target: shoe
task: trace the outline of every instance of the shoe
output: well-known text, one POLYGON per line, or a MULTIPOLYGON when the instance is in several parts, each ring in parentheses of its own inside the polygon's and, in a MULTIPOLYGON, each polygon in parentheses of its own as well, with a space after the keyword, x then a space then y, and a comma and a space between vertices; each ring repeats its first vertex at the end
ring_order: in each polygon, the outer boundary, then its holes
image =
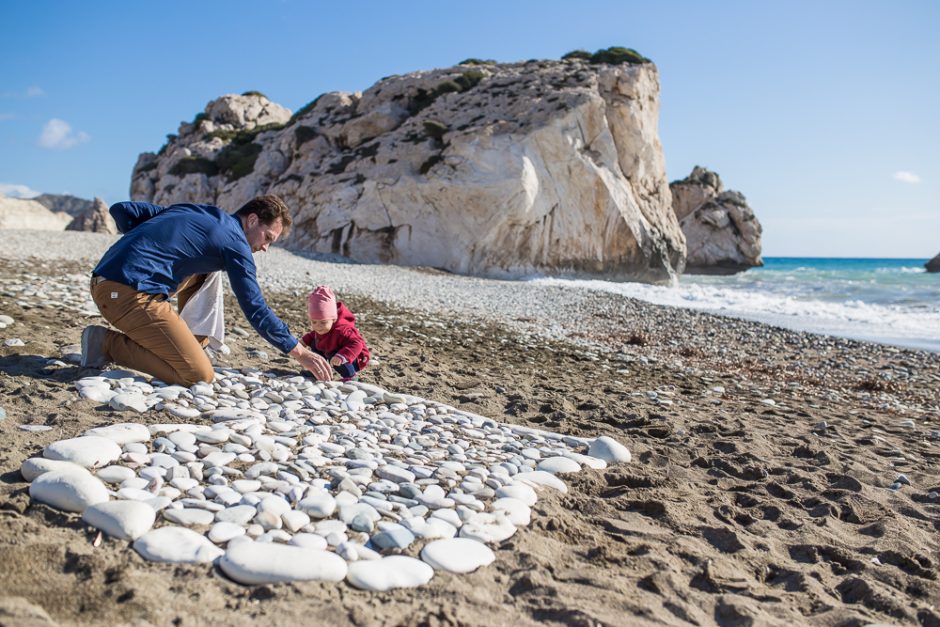
POLYGON ((82 352, 81 361, 81 367, 101 368, 108 364, 109 361, 104 351, 104 346, 108 329, 99 325, 90 325, 83 330, 81 338, 81 348, 82 352))

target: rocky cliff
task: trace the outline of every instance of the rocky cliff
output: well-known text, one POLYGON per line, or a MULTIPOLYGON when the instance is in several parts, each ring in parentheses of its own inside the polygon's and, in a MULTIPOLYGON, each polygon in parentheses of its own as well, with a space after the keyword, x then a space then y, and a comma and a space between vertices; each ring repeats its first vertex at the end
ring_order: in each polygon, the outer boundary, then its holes
POLYGON ((940 272, 940 253, 926 263, 925 267, 927 271, 933 273, 940 272))
POLYGON ((295 225, 286 242, 290 247, 345 255, 359 261, 432 266, 460 273, 505 277, 540 273, 668 282, 682 269, 686 244, 672 208, 657 129, 659 81, 655 66, 643 58, 621 57, 501 64, 470 62, 450 68, 384 78, 362 93, 326 93, 294 114, 256 93, 218 98, 190 123, 184 123, 159 154, 142 153, 133 171, 131 197, 163 204, 182 201, 211 202, 232 210, 257 194, 280 194, 295 211, 295 225))
POLYGON ((741 192, 725 190, 719 176, 715 173, 697 165, 688 177, 670 184, 673 208, 685 238, 687 247, 686 272, 692 274, 731 274, 764 264, 761 259, 761 239, 762 227, 741 192))
POLYGON ((100 198, 96 197, 90 206, 80 213, 66 226, 65 230, 94 232, 98 233, 117 234, 118 232, 117 226, 110 214, 108 205, 100 198))
POLYGON ((95 204, 93 200, 88 200, 70 195, 62 194, 42 194, 32 199, 54 212, 63 212, 73 217, 76 217, 92 208, 95 204))

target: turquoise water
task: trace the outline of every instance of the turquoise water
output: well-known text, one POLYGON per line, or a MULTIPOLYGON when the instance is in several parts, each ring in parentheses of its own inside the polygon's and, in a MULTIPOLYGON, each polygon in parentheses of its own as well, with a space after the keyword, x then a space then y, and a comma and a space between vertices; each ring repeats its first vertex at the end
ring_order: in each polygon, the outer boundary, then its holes
POLYGON ((689 308, 769 323, 788 328, 940 352, 940 273, 927 273, 924 268, 925 259, 862 259, 769 257, 764 259, 765 266, 730 276, 683 276, 677 285, 670 287, 600 281, 569 281, 554 279, 536 279, 537 281, 612 292, 659 304, 689 308))

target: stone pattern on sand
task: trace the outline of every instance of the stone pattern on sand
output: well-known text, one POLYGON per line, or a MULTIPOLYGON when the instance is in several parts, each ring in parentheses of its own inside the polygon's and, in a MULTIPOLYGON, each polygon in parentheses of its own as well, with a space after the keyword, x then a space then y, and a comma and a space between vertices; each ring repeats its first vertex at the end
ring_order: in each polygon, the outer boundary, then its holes
POLYGON ((148 411, 162 411, 173 420, 187 417, 198 422, 118 423, 90 429, 80 437, 54 442, 44 449, 44 458, 24 462, 22 474, 32 481, 31 496, 60 509, 82 513, 84 522, 122 540, 134 540, 134 548, 147 560, 186 563, 219 560, 220 569, 232 579, 247 584, 310 580, 337 581, 345 578, 352 586, 377 591, 425 584, 436 569, 466 574, 496 559, 486 544, 503 542, 531 521, 531 509, 542 490, 568 491, 559 476, 629 460, 629 451, 609 438, 592 440, 504 424, 442 404, 360 383, 316 382, 301 376, 275 377, 251 368, 242 370, 219 369, 214 382, 185 387, 146 381, 120 369, 76 381, 79 396, 99 402, 113 394, 110 407, 131 416, 148 411), (420 560, 400 553, 418 551, 427 541, 420 560), (361 560, 373 563, 359 568, 346 567, 361 560))

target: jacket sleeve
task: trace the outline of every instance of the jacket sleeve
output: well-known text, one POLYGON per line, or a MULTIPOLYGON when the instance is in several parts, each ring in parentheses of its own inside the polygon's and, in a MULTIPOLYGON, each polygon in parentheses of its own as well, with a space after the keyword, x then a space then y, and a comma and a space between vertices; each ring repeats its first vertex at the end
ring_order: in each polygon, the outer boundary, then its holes
POLYGON ((148 203, 127 201, 116 203, 110 207, 109 212, 114 219, 120 233, 124 234, 163 211, 165 207, 148 203))
POLYGON ((226 269, 235 296, 247 320, 264 339, 284 353, 288 353, 296 347, 298 341, 290 332, 286 324, 276 316, 266 303, 256 279, 256 268, 248 246, 236 246, 224 247, 223 255, 226 269))
POLYGON ((355 328, 352 328, 343 330, 342 335, 343 346, 335 353, 344 357, 349 363, 353 363, 362 351, 365 346, 365 342, 359 333, 355 328))
POLYGON ((315 333, 312 331, 302 336, 301 341, 303 345, 309 348, 314 348, 315 344, 315 333))

